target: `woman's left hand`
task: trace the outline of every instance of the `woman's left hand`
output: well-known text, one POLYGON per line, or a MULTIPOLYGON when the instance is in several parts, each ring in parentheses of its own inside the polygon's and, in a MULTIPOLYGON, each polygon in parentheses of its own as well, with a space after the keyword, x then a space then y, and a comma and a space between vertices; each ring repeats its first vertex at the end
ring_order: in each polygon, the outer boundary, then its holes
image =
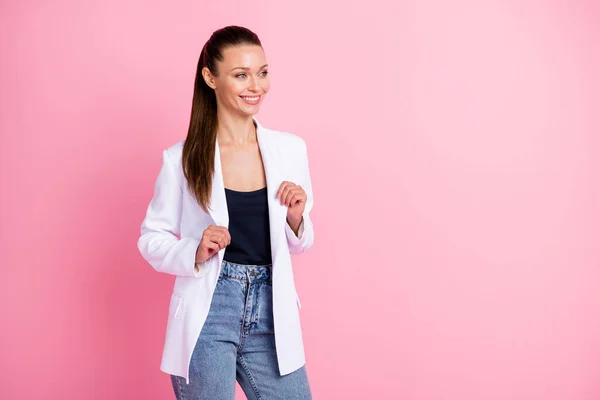
POLYGON ((280 198, 280 204, 288 206, 287 215, 287 220, 300 224, 305 207, 307 198, 307 196, 303 188, 300 186, 288 181, 283 181, 277 192, 276 198, 280 198))

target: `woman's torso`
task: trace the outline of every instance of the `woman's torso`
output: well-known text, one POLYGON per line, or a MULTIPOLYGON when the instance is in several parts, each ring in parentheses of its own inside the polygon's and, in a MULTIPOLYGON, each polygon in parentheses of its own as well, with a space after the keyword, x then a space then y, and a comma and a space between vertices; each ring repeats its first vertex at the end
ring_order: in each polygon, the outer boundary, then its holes
POLYGON ((224 143, 220 143, 221 164, 229 218, 229 225, 228 229, 231 236, 231 242, 225 249, 224 259, 235 263, 255 265, 264 265, 272 263, 270 237, 267 188, 264 167, 258 143, 257 141, 252 141, 242 148, 224 143))

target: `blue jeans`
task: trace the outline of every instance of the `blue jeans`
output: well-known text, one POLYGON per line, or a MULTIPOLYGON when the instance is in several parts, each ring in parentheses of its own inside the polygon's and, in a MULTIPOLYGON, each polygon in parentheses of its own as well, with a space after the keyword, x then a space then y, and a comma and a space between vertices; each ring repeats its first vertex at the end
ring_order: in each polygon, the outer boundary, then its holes
POLYGON ((248 399, 312 400, 312 397, 305 366, 287 375, 280 376, 276 356, 272 302, 272 292, 271 265, 255 266, 238 264, 223 260, 221 270, 208 315, 193 351, 190 366, 190 383, 186 384, 185 378, 171 375, 173 389, 178 400, 234 400, 236 379, 248 399))

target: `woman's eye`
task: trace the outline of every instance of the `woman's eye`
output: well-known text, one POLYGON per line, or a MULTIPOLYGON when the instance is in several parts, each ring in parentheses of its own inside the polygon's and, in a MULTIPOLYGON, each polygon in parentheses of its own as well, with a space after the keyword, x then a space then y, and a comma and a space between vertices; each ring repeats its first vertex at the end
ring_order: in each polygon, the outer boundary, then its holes
MULTIPOLYGON (((245 73, 241 73, 241 74, 236 75, 236 78, 243 77, 247 76, 246 75, 245 73)), ((264 75, 262 76, 264 76, 268 75, 268 71, 264 71, 260 73, 264 75)))

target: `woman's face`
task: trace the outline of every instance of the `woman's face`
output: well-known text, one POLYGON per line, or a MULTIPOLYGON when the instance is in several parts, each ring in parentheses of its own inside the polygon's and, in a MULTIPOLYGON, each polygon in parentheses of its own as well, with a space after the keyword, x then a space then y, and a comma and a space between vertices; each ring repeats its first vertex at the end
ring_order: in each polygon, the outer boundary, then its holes
POLYGON ((240 45, 226 48, 223 52, 223 61, 217 63, 218 73, 217 77, 210 74, 207 68, 203 68, 203 76, 208 85, 215 90, 218 108, 223 108, 229 112, 244 115, 253 115, 257 113, 260 105, 270 88, 266 58, 262 47, 254 45, 240 45))

